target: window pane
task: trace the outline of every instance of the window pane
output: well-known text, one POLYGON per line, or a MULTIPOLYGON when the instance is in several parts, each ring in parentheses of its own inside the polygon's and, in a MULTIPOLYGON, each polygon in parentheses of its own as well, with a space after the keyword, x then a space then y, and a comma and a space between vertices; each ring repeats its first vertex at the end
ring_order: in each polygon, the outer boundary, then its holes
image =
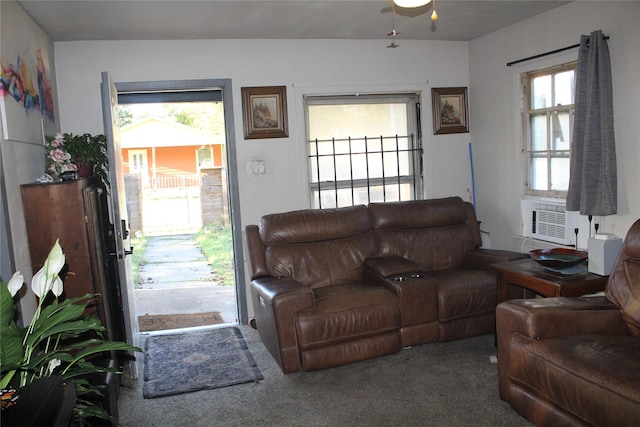
POLYGON ((390 103, 378 104, 313 105, 308 105, 309 139, 343 139, 363 136, 376 137, 383 135, 407 135, 407 118, 406 103, 390 103))
POLYGON ((370 202, 370 193, 375 193, 371 201, 410 200, 420 193, 421 182, 419 157, 422 153, 415 138, 415 127, 417 120, 414 114, 417 98, 413 95, 366 95, 362 97, 310 97, 306 99, 309 154, 309 172, 311 187, 312 203, 315 207, 324 208, 347 206, 370 202))
POLYGON ((532 82, 531 98, 532 98, 531 108, 535 109, 544 108, 549 108, 552 104, 551 75, 545 75, 543 76, 535 77, 532 82))
MULTIPOLYGON (((338 198, 338 204, 336 207, 336 193, 335 189, 321 191, 322 201, 322 208, 329 208, 342 207, 369 203, 369 195, 370 197, 370 202, 375 202, 413 200, 411 184, 403 183, 398 186, 398 184, 376 185, 371 186, 368 192, 367 187, 357 187, 352 190, 349 188, 337 190, 338 198)), ((318 201, 318 190, 312 190, 312 208, 319 208, 318 201)))
POLYGON ((320 157, 318 160, 320 172, 319 181, 317 178, 318 171, 316 170, 311 171, 313 176, 316 178, 314 182, 334 181, 334 166, 333 157, 320 157))
POLYGON ((336 169, 336 179, 340 181, 341 180, 351 180, 351 171, 352 167, 349 154, 345 154, 343 155, 338 155, 335 157, 336 169))
POLYGON ((568 71, 562 72, 555 75, 554 79, 555 85, 555 105, 559 104, 564 105, 574 104, 574 90, 575 86, 574 81, 574 73, 573 69, 568 71))
POLYGON ((201 148, 197 150, 197 158, 198 166, 202 168, 209 167, 213 167, 213 154, 212 149, 208 148, 201 148))
POLYGON ((552 129, 552 134, 553 150, 570 150, 570 116, 568 112, 551 113, 552 129))
POLYGON ((539 115, 531 115, 531 142, 533 151, 538 151, 547 150, 547 135, 548 131, 547 124, 547 114, 543 114, 539 115))
POLYGON ((537 196, 562 197, 568 188, 571 144, 574 118, 575 98, 575 73, 577 62, 537 70, 523 76, 523 86, 530 89, 523 92, 526 97, 525 102, 524 121, 528 162, 526 194, 537 196))
POLYGON ((570 162, 568 157, 555 157, 551 159, 551 190, 566 191, 568 190, 569 178, 570 162))
POLYGON ((548 190, 548 176, 547 161, 546 157, 544 158, 532 158, 532 165, 531 188, 535 190, 541 190, 545 191, 548 190))

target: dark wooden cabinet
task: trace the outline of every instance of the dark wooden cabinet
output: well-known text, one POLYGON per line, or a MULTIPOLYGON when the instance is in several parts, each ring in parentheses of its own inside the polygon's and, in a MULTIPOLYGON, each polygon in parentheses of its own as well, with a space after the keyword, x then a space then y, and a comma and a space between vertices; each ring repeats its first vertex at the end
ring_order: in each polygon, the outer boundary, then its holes
POLYGON ((98 295, 88 309, 97 315, 107 329, 106 338, 110 340, 125 341, 124 324, 120 301, 120 289, 115 256, 115 244, 111 222, 109 218, 108 197, 105 187, 98 178, 88 178, 75 181, 68 181, 44 184, 28 184, 21 187, 30 256, 34 273, 42 267, 50 250, 58 238, 67 260, 61 275, 64 285, 63 298, 79 297, 89 293, 98 295))

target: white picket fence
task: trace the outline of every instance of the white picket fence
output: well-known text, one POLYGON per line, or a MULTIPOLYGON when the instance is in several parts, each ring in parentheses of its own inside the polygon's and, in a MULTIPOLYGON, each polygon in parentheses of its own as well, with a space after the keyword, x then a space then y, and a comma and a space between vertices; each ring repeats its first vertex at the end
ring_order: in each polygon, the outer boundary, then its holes
POLYGON ((201 185, 201 176, 198 174, 156 174, 156 176, 143 176, 141 182, 142 180, 143 189, 148 190, 180 190, 192 188, 199 188, 201 185))

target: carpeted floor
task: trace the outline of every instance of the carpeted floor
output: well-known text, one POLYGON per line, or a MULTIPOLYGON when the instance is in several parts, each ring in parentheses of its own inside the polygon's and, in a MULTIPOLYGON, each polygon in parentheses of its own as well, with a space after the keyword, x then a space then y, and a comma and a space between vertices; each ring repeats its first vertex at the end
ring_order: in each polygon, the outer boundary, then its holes
POLYGON ((150 336, 145 343, 145 357, 143 394, 145 398, 168 396, 207 389, 213 389, 262 380, 262 375, 246 345, 241 332, 236 326, 212 329, 150 336))
POLYGON ((177 329, 202 326, 220 324, 225 323, 219 312, 214 312, 179 314, 157 314, 151 315, 147 314, 138 317, 140 332, 146 332, 164 330, 177 329))
POLYGON ((245 341, 264 377, 262 381, 216 389, 151 399, 142 399, 142 379, 134 381, 123 378, 119 401, 120 422, 124 427, 231 426, 463 426, 533 426, 498 398, 497 365, 490 362, 490 356, 496 354, 493 334, 444 343, 436 343, 412 347, 396 354, 327 370, 284 375, 260 340, 257 331, 245 326, 239 326, 245 341))

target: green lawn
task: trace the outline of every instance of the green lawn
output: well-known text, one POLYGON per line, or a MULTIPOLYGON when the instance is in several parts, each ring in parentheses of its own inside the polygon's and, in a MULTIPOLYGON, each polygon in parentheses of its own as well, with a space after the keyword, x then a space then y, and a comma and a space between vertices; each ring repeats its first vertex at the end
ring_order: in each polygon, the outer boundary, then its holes
POLYGON ((196 239, 200 247, 213 268, 216 279, 221 285, 234 286, 234 264, 233 249, 231 228, 230 224, 224 227, 215 224, 203 227, 201 231, 196 234, 196 239))

